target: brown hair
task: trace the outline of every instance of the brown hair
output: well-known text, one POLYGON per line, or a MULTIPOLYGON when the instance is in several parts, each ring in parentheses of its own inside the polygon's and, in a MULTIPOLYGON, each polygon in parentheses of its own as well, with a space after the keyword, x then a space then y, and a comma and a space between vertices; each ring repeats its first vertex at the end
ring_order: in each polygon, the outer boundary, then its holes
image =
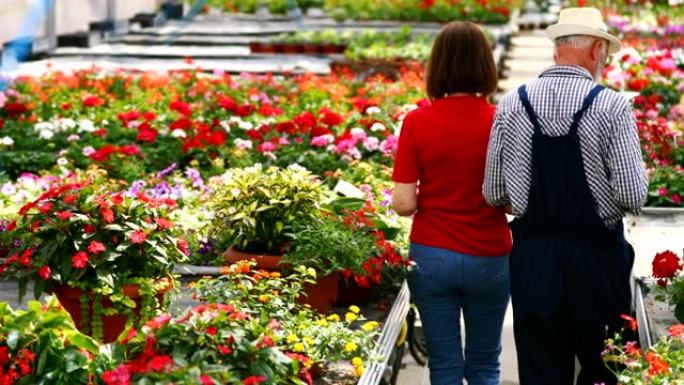
POLYGON ((428 97, 433 100, 455 92, 472 93, 478 93, 484 95, 491 95, 496 91, 498 79, 496 66, 489 41, 479 26, 469 22, 451 22, 440 31, 434 42, 427 68, 426 80, 428 97))

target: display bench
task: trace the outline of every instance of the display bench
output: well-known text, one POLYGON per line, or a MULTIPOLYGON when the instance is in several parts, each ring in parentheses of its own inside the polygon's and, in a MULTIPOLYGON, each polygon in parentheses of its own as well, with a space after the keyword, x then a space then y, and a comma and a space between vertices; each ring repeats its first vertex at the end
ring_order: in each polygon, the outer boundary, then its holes
POLYGON ((668 329, 671 325, 680 323, 675 317, 672 308, 666 303, 657 299, 654 288, 656 284, 653 279, 643 278, 639 278, 635 280, 634 295, 634 304, 638 325, 640 345, 645 350, 662 338, 668 336, 668 329))
MULTIPOLYGON (((368 365, 361 378, 356 377, 352 366, 348 363, 338 363, 324 369, 314 384, 319 385, 394 385, 404 356, 407 325, 406 321, 410 305, 410 296, 408 286, 404 281, 396 294, 387 298, 360 306, 363 314, 368 320, 381 322, 382 328, 372 354, 380 359, 368 365)), ((185 290, 187 284, 206 276, 218 276, 222 274, 222 267, 180 265, 176 267, 175 272, 181 276, 182 288, 179 294, 171 300, 171 313, 178 313, 197 303, 190 295, 190 290, 185 290)), ((333 312, 343 315, 346 309, 333 309, 333 312)))

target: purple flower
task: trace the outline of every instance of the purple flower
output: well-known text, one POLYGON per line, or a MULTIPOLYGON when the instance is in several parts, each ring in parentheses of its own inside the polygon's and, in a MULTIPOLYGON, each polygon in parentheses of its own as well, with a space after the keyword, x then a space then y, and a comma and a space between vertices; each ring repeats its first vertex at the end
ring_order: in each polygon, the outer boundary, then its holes
POLYGON ((154 192, 157 198, 167 198, 169 195, 171 191, 170 192, 170 187, 167 182, 161 182, 154 187, 154 192))
POLYGON ((158 171, 157 178, 161 179, 163 178, 172 172, 177 168, 177 163, 174 162, 173 164, 159 172, 158 171))

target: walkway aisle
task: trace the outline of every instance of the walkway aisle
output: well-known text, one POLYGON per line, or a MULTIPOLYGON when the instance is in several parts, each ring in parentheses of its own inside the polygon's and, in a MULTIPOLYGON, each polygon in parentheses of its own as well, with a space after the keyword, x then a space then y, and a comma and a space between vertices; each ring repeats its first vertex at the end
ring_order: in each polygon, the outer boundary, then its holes
MULTIPOLYGON (((546 37, 543 31, 532 31, 522 33, 513 39, 513 46, 507 63, 510 68, 506 71, 508 78, 501 81, 500 85, 505 93, 516 88, 521 84, 530 81, 539 75, 543 69, 552 64, 553 51, 552 44, 546 37)), ((503 334, 503 352, 501 356, 502 365, 501 370, 501 385, 518 385, 516 354, 513 333, 513 325, 512 312, 510 306, 505 320, 503 334)), ((429 381, 421 381, 427 377, 426 369, 418 366, 408 353, 404 360, 405 366, 399 376, 398 385, 429 385, 429 381)))

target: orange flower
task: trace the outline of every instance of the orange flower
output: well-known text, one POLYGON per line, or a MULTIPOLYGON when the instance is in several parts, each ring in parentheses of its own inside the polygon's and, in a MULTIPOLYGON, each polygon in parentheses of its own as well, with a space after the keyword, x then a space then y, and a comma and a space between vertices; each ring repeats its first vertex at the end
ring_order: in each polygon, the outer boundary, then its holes
POLYGON ((665 374, 669 373, 670 369, 668 363, 664 360, 659 355, 652 351, 649 351, 646 355, 646 361, 650 363, 649 370, 649 375, 658 375, 665 374))
POLYGON ((268 303, 270 299, 267 295, 263 294, 259 296, 258 301, 264 303, 268 303))

